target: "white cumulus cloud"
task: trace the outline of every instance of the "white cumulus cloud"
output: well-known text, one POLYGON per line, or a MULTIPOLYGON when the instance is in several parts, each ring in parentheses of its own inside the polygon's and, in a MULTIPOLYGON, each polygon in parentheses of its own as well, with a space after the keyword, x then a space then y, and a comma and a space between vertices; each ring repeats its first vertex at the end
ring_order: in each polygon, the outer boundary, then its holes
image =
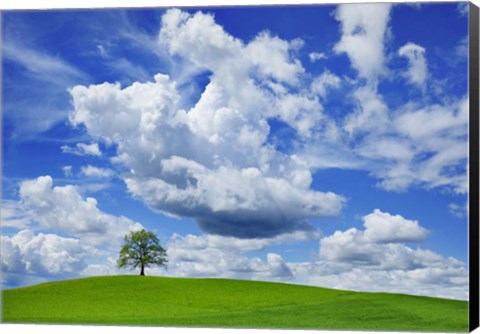
POLYGON ((419 222, 406 219, 400 215, 394 215, 375 209, 372 213, 367 215, 363 218, 365 227, 366 229, 364 234, 366 239, 371 242, 386 243, 411 242, 419 242, 424 240, 428 232, 417 223, 419 222))
POLYGON ((19 191, 20 199, 16 201, 2 201, 2 226, 14 228, 16 232, 2 235, 2 269, 4 277, 4 286, 8 287, 29 284, 34 284, 50 280, 54 277, 59 278, 72 278, 81 276, 83 271, 94 263, 102 262, 105 256, 115 254, 123 238, 129 231, 144 228, 141 224, 123 216, 116 216, 103 212, 98 208, 96 199, 91 197, 83 198, 76 187, 71 185, 59 186, 53 186, 53 179, 49 176, 42 176, 34 179, 21 182, 19 191))
POLYGON ((4 279, 3 286, 22 284, 29 284, 38 283, 56 277, 77 277, 79 273, 86 265, 86 259, 99 256, 99 251, 92 246, 86 245, 76 238, 64 237, 55 234, 47 233, 41 233, 35 234, 32 230, 25 229, 20 231, 12 236, 1 236, 2 268, 2 272, 4 279))
POLYGON ((116 216, 105 213, 98 208, 96 199, 89 197, 85 199, 79 194, 76 187, 71 185, 61 186, 53 186, 53 179, 49 176, 41 176, 36 179, 24 181, 20 184, 20 191, 21 205, 30 212, 30 217, 31 221, 39 224, 41 228, 56 231, 60 233, 66 233, 90 245, 114 244, 119 242, 123 236, 131 230, 141 228, 141 224, 135 222, 123 216, 116 216))
MULTIPOLYGON (((244 239, 214 235, 173 235, 166 246, 170 261, 166 272, 150 269, 158 274, 192 277, 220 277, 288 282, 343 289, 350 289, 360 291, 377 291, 415 294, 460 299, 468 299, 468 274, 465 263, 451 257, 446 258, 428 249, 407 247, 406 242, 413 243, 425 241, 428 232, 416 221, 376 209, 371 213, 364 216, 364 230, 353 228, 343 231, 338 231, 319 240, 319 256, 317 260, 309 262, 286 262, 280 254, 269 252, 264 259, 254 256, 249 256, 249 252, 267 249, 272 246, 289 242, 303 242, 309 240, 318 240, 319 235, 298 232, 285 234, 273 238, 253 239, 244 239)), ((108 271, 107 267, 97 267, 99 273, 108 271)))
POLYGON ((292 279, 292 275, 289 269, 280 255, 275 253, 268 253, 265 260, 255 257, 247 257, 244 252, 256 249, 260 249, 268 245, 277 243, 280 239, 275 239, 245 240, 236 238, 207 235, 200 236, 186 235, 188 236, 173 235, 169 243, 167 251, 169 259, 168 275, 191 277, 217 277, 277 281, 283 281, 292 279))
POLYGON ((415 221, 407 219, 399 215, 394 215, 377 209, 363 217, 365 230, 360 230, 354 227, 344 231, 337 231, 331 235, 324 237, 320 240, 319 260, 310 262, 299 263, 291 262, 287 263, 296 281, 307 284, 323 286, 341 289, 349 289, 361 291, 378 291, 403 293, 460 299, 468 299, 468 272, 465 263, 451 257, 446 257, 427 249, 407 247, 406 242, 420 242, 426 239, 427 231, 415 221))
POLYGON ((70 118, 73 125, 83 124, 93 139, 115 145, 118 154, 111 160, 129 169, 124 179, 130 192, 155 210, 172 215, 195 218, 204 232, 241 237, 269 237, 298 230, 312 230, 308 218, 339 214, 345 200, 341 196, 311 189, 312 175, 305 161, 277 150, 267 141, 270 129, 268 119, 276 118, 291 126, 302 137, 314 136, 314 129, 323 122, 323 109, 317 98, 304 93, 287 94, 285 89, 298 83, 304 69, 293 54, 300 44, 298 40, 286 41, 262 31, 248 45, 228 34, 214 20, 212 15, 202 13, 190 14, 177 10, 169 10, 162 17, 159 43, 173 55, 181 56, 199 68, 211 71, 210 80, 199 99, 189 111, 180 107, 180 93, 174 80, 167 75, 157 74, 153 82, 137 83, 122 89, 119 84, 105 84, 88 86, 76 86, 70 90, 75 108, 70 118))

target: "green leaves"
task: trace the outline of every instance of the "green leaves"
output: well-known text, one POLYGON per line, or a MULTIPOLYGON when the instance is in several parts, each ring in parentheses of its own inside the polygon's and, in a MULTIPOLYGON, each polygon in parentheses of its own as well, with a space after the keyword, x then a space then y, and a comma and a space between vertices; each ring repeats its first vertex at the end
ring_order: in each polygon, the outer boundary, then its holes
POLYGON ((119 256, 117 263, 119 268, 127 267, 136 268, 141 267, 141 275, 144 275, 144 268, 152 265, 165 266, 167 262, 166 252, 164 248, 160 245, 159 240, 155 234, 149 231, 143 229, 139 231, 132 231, 124 237, 124 243, 120 249, 119 256))

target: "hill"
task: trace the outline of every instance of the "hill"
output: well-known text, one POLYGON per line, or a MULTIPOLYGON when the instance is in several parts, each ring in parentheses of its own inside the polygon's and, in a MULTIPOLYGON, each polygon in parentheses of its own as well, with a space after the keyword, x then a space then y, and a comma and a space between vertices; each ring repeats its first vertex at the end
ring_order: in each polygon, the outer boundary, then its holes
POLYGON ((468 303, 463 301, 385 293, 363 293, 289 284, 221 279, 206 279, 127 276, 106 276, 54 282, 3 291, 3 321, 11 323, 104 324, 180 326, 201 327, 280 328, 315 329, 342 329, 432 331, 468 331, 468 303))

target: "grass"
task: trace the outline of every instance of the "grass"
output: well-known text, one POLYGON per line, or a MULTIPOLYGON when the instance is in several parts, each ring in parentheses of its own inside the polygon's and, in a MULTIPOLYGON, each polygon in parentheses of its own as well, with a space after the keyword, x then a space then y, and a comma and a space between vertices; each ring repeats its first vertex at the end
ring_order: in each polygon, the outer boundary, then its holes
POLYGON ((199 327, 280 328, 314 329, 422 331, 468 331, 468 303, 463 301, 385 293, 362 293, 288 284, 222 279, 206 279, 124 276, 106 276, 47 283, 3 291, 3 321, 11 323, 101 324, 182 326, 199 327))

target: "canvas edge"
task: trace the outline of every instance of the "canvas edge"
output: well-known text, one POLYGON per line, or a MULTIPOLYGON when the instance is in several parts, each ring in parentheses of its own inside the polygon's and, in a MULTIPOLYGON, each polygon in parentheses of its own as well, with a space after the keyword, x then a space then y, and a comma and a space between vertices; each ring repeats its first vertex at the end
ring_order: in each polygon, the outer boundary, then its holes
POLYGON ((474 3, 470 2, 469 7, 469 106, 470 112, 469 133, 470 137, 469 142, 469 225, 469 280, 470 284, 469 291, 470 295, 469 302, 469 330, 472 331, 479 327, 479 231, 479 126, 479 8, 474 3))

